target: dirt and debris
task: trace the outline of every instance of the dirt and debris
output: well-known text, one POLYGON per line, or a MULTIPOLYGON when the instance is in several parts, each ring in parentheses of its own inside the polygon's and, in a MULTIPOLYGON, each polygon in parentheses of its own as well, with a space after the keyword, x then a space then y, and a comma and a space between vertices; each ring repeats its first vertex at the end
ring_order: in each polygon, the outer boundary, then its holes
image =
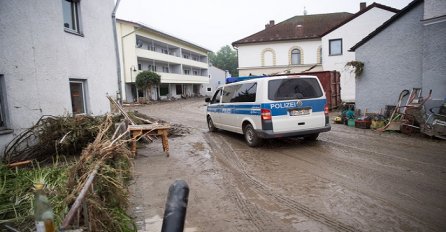
POLYGON ((172 123, 188 125, 191 133, 186 136, 170 139, 170 158, 165 157, 160 146, 156 144, 150 144, 138 151, 140 155, 135 163, 136 183, 131 186, 132 204, 140 231, 160 231, 164 206, 169 186, 177 179, 183 179, 189 184, 190 190, 186 221, 186 230, 195 231, 372 231, 445 231, 446 199, 446 159, 445 154, 446 142, 422 137, 408 136, 398 133, 385 133, 333 124, 330 132, 322 133, 317 141, 310 143, 297 139, 279 139, 267 141, 264 146, 257 148, 247 146, 242 135, 221 131, 214 133, 208 132, 205 117, 206 108, 203 99, 189 99, 180 101, 131 108, 155 118, 159 117, 172 123))
POLYGON ((94 140, 99 130, 98 126, 104 118, 103 116, 95 117, 82 115, 78 115, 74 117, 66 116, 44 116, 39 119, 35 125, 19 134, 6 146, 3 158, 3 162, 7 164, 27 160, 34 159, 40 161, 51 161, 56 156, 74 156, 79 155, 84 147, 94 140))

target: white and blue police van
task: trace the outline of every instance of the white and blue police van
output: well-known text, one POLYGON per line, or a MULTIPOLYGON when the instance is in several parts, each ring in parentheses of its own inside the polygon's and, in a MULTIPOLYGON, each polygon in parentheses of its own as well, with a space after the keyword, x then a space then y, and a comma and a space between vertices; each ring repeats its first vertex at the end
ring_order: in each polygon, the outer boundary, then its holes
POLYGON ((328 117, 328 107, 326 101, 326 97, 322 85, 316 76, 294 75, 288 75, 286 76, 272 76, 250 77, 232 78, 235 82, 227 84, 217 89, 212 98, 205 98, 208 103, 206 117, 209 131, 213 132, 219 129, 233 132, 243 134, 248 145, 253 147, 261 145, 263 139, 267 139, 283 137, 302 137, 306 140, 316 140, 319 133, 329 131, 331 128, 328 117))

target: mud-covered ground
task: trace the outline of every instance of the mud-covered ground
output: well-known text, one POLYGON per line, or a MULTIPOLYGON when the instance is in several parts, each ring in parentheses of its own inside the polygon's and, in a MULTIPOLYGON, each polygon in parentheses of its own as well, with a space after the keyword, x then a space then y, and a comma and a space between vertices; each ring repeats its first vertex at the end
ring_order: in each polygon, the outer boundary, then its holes
POLYGON ((446 231, 446 142, 417 136, 410 137, 395 133, 381 133, 332 124, 332 131, 321 134, 317 142, 305 142, 298 139, 286 139, 267 141, 261 148, 251 148, 246 145, 241 135, 221 131, 214 133, 208 132, 205 121, 205 105, 203 99, 191 99, 129 108, 160 119, 190 127, 190 135, 170 138, 170 158, 164 155, 160 141, 139 148, 135 164, 135 183, 132 187, 132 210, 141 231, 160 231, 168 188, 176 179, 183 179, 189 184, 190 190, 186 221, 186 231, 446 231))

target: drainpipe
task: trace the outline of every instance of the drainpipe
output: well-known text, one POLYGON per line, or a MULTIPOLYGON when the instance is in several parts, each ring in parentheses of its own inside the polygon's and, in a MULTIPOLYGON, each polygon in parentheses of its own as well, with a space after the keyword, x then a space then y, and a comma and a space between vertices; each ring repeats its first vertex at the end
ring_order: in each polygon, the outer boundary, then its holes
POLYGON ((117 99, 122 106, 122 88, 121 71, 119 49, 117 38, 116 19, 116 12, 120 2, 120 0, 117 0, 114 8, 112 14, 113 36, 114 34, 115 49, 117 66, 118 86, 118 94, 117 94, 119 99, 117 99))

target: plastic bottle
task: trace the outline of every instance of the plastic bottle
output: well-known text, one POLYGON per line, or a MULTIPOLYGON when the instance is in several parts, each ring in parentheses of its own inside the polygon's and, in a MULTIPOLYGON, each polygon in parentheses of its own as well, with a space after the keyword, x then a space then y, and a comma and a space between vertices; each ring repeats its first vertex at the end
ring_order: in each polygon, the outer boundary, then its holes
POLYGON ((36 231, 39 232, 55 232, 54 219, 54 214, 52 209, 48 198, 44 192, 43 190, 44 186, 43 184, 35 184, 34 186, 35 190, 34 209, 35 222, 36 226, 36 231))

